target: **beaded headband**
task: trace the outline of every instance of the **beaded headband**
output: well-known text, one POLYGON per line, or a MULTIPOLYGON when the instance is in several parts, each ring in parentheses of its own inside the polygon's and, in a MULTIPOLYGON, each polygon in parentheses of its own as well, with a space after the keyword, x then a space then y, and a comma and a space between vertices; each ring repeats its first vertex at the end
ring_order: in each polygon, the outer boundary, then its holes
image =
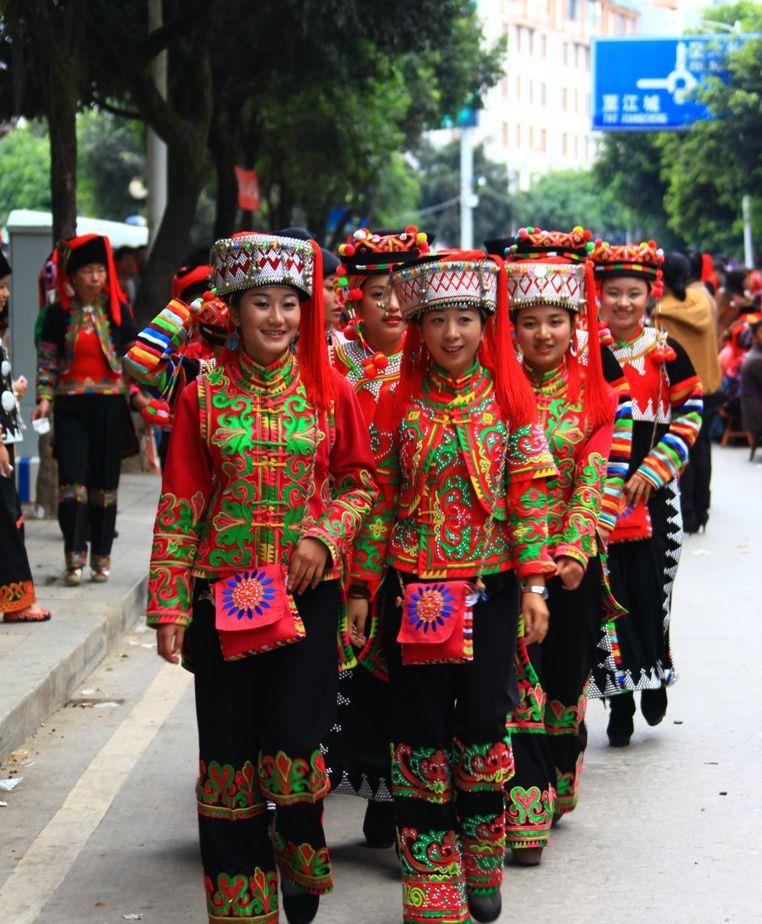
POLYGON ((334 287, 337 293, 344 303, 361 301, 363 293, 360 287, 363 277, 388 273, 396 267, 414 260, 428 253, 429 247, 426 232, 419 232, 415 226, 409 225, 402 231, 388 232, 382 231, 374 232, 366 228, 360 228, 349 235, 345 243, 339 246, 338 251, 342 264, 337 268, 334 287))
POLYGON ((658 296, 662 288, 662 265, 664 261, 663 249, 658 249, 655 241, 644 242, 639 245, 612 245, 597 240, 592 256, 595 267, 595 275, 597 279, 620 277, 631 277, 644 278, 653 285, 653 294, 658 296))
POLYGON ((588 259, 595 245, 592 240, 592 232, 577 225, 571 232, 546 231, 536 227, 521 227, 512 238, 496 239, 485 241, 485 246, 488 252, 503 256, 508 260, 520 260, 541 259, 546 256, 558 256, 575 263, 581 263, 588 259))
POLYGON ((512 311, 531 306, 543 305, 560 307, 578 313, 586 304, 585 265, 571 263, 563 264, 536 262, 507 262, 505 266, 507 276, 510 307, 512 311))
POLYGON ((391 281, 404 319, 409 320, 429 311, 444 310, 451 307, 479 310, 488 314, 495 314, 497 306, 497 290, 498 268, 492 261, 432 260, 393 271, 391 281))
POLYGON ((260 286, 280 285, 295 287, 307 298, 312 296, 315 259, 313 248, 309 241, 269 234, 245 232, 226 239, 218 240, 212 247, 210 254, 210 263, 213 269, 212 283, 217 295, 222 297, 233 292, 260 286))

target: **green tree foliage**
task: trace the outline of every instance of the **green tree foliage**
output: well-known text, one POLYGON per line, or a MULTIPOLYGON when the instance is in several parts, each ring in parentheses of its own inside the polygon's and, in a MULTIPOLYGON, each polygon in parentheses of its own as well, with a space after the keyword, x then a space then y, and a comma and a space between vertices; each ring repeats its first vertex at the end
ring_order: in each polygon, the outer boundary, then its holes
POLYGON ((5 223, 11 210, 23 208, 28 209, 49 210, 51 203, 50 180, 50 148, 47 133, 39 124, 27 123, 9 131, 0 141, 0 223, 5 223))
POLYGON ((587 170, 566 170, 551 173, 537 181, 529 190, 518 194, 515 207, 517 224, 568 230, 578 225, 590 228, 596 236, 619 238, 623 229, 616 224, 616 219, 609 215, 610 200, 598 183, 594 174, 587 170))

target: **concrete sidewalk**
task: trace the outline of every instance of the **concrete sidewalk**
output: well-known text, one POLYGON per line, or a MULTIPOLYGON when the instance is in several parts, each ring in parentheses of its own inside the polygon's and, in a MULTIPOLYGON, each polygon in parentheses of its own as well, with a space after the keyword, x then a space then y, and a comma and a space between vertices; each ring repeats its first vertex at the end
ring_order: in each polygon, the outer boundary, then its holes
POLYGON ((68 700, 74 690, 92 671, 110 648, 144 611, 147 572, 152 528, 160 486, 160 477, 144 474, 128 474, 121 477, 117 526, 119 534, 113 545, 111 579, 105 584, 91 584, 89 568, 84 569, 82 586, 75 588, 66 587, 61 579, 64 561, 62 537, 56 520, 27 520, 26 543, 39 601, 53 611, 53 620, 43 624, 0 624, 0 755, 5 756, 25 739, 57 707, 68 700))

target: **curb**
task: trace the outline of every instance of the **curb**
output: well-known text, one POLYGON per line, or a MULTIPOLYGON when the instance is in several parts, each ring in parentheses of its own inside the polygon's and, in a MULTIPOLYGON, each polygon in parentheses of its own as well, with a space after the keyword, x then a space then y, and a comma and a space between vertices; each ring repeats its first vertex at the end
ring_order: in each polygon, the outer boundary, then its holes
POLYGON ((147 585, 147 578, 143 577, 118 599, 104 606, 102 619, 60 653, 58 660, 51 668, 47 668, 33 683, 31 688, 0 717, 0 760, 35 732, 46 718, 69 699, 74 690, 98 665, 108 652, 145 612, 147 585))

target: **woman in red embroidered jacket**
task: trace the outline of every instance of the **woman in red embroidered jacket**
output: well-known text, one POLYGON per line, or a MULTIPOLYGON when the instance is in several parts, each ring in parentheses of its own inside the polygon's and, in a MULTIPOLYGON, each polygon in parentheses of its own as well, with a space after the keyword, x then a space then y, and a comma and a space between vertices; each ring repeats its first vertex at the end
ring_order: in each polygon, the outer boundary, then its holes
POLYGON ((589 695, 610 697, 609 742, 614 746, 627 746, 633 732, 634 690, 641 691, 641 710, 649 725, 659 724, 667 711, 667 688, 676 678, 669 642, 671 595, 680 555, 682 531, 677 480, 699 431, 702 414, 701 384, 688 356, 678 342, 644 323, 649 295, 659 295, 663 257, 653 241, 637 246, 598 245, 593 255, 601 292, 601 311, 614 339, 612 349, 628 379, 632 399, 633 448, 624 491, 626 505, 610 537, 609 561, 614 595, 629 614, 607 626, 601 644, 606 656, 593 671, 589 695))
POLYGON ((506 254, 511 312, 523 369, 534 390, 541 421, 559 473, 548 484, 549 547, 559 574, 548 582, 551 621, 543 643, 527 646, 522 638, 518 643, 519 702, 509 721, 517 772, 506 788, 506 837, 516 865, 539 865, 553 820, 576 807, 586 735, 583 723, 586 703, 585 687, 595 662, 601 625, 618 612, 607 588, 597 532, 602 519, 612 527, 618 517, 632 434, 632 418, 624 374, 609 350, 600 348, 592 263, 587 259, 592 235, 580 227, 568 233, 521 228, 515 239, 488 243, 506 254))
POLYGON ((398 392, 384 391, 372 431, 380 492, 358 540, 350 588, 349 621, 361 632, 369 605, 359 597, 376 593, 385 574, 381 597, 384 643, 389 665, 392 706, 392 779, 403 880, 403 917, 405 922, 495 920, 500 914, 504 840, 504 786, 513 764, 504 719, 517 698, 513 664, 519 612, 518 578, 525 583, 520 605, 529 639, 540 639, 547 629, 547 610, 543 597, 545 575, 556 570, 546 550, 545 480, 555 469, 539 425, 531 393, 511 347, 504 267, 481 253, 454 252, 393 272, 392 281, 408 330, 398 392), (430 641, 445 637, 424 659, 447 663, 413 663, 430 641))
POLYGON ((321 805, 329 786, 319 743, 336 714, 337 638, 343 563, 374 494, 373 469, 366 428, 350 386, 330 369, 324 333, 320 250, 314 242, 258 233, 244 233, 215 243, 211 255, 216 291, 229 302, 233 333, 214 370, 188 385, 179 399, 156 521, 149 584, 148 623, 157 628, 159 654, 172 662, 183 650, 194 670, 201 759, 197 792, 201 845, 210 920, 277 921, 277 859, 288 921, 310 922, 317 912, 319 896, 332 888, 332 873, 323 831, 321 805), (271 843, 266 801, 277 806, 271 843), (258 641, 238 631, 242 626, 262 637, 258 641), (296 353, 290 347, 298 333, 296 353))
POLYGON ((122 457, 138 450, 126 399, 127 387, 121 359, 137 335, 132 314, 118 283, 109 238, 91 234, 62 242, 58 252, 58 301, 44 309, 38 354, 37 403, 32 420, 54 416, 54 450, 58 465, 59 491, 58 519, 64 538, 66 584, 78 586, 86 559, 89 538, 92 581, 101 582, 108 580, 116 517, 118 487, 122 457))
MULTIPOLYGON (((376 232, 361 228, 351 233, 339 249, 342 262, 336 274, 339 301, 352 307, 354 321, 340 334, 335 331, 331 354, 334 367, 352 384, 368 427, 373 423, 382 386, 396 387, 399 378, 406 325, 389 282, 390 271, 411 262, 429 251, 426 235, 410 225, 404 231, 376 232)), ((395 838, 395 822, 390 779, 388 673, 378 629, 378 619, 374 617, 366 644, 358 655, 358 665, 340 673, 337 721, 324 745, 327 766, 333 789, 341 793, 350 793, 369 799, 362 828, 368 845, 379 848, 392 846, 395 838)))

